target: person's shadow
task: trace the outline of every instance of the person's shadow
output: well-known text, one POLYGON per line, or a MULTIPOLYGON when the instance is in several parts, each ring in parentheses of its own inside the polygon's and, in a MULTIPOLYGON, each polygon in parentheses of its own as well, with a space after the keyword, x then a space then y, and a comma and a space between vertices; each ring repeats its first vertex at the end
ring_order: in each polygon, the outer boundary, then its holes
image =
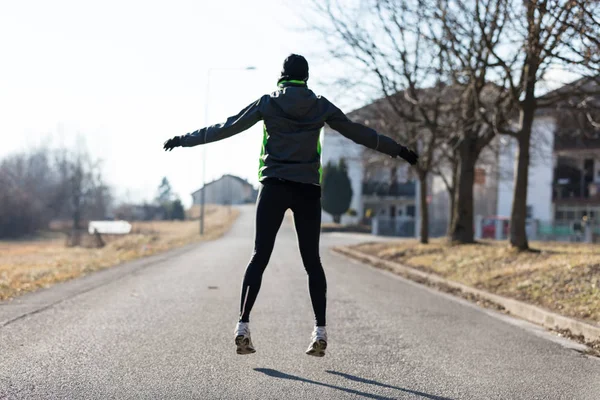
MULTIPOLYGON (((392 400, 395 398, 386 397, 372 394, 344 387, 329 384, 308 379, 284 373, 276 370, 265 368, 254 368, 255 371, 260 372, 272 377, 284 379, 293 380, 309 383, 334 389, 357 395, 368 398, 382 400, 392 400)), ((448 398, 433 395, 408 389, 394 386, 363 378, 344 373, 329 370, 325 372, 335 375, 354 381, 397 390, 402 392, 416 395, 426 399, 437 400, 453 400, 448 398)))

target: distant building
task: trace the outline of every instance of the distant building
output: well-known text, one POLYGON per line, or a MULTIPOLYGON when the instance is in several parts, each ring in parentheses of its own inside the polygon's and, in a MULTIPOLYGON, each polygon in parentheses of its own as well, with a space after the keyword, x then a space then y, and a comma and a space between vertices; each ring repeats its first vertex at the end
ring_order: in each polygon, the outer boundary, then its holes
MULTIPOLYGON (((586 102, 598 104, 599 99, 596 83, 592 81, 580 80, 564 86, 538 98, 538 108, 533 122, 527 193, 527 234, 530 239, 570 239, 573 235, 573 225, 585 220, 590 221, 596 227, 594 232, 600 233, 598 222, 600 214, 600 128, 589 120, 587 113, 577 110, 584 97, 578 90, 587 91, 586 102)), ((474 186, 475 217, 481 217, 482 228, 476 224, 476 232, 485 237, 506 238, 508 222, 503 232, 496 228, 491 236, 485 234, 486 226, 494 223, 492 219, 508 221, 511 214, 514 192, 514 180, 518 158, 518 144, 515 138, 502 135, 496 137, 489 148, 484 150, 476 167, 479 177, 474 186)), ((441 178, 436 176, 433 181, 432 191, 435 205, 429 216, 446 213, 449 203, 441 178)), ((594 120, 600 117, 596 111, 594 120)))
MULTIPOLYGON (((357 216, 344 215, 341 223, 348 224, 361 222, 371 224, 376 217, 381 228, 382 224, 403 226, 395 232, 401 236, 418 234, 417 220, 420 213, 415 175, 403 160, 390 160, 385 164, 370 161, 372 151, 353 143, 335 131, 326 128, 323 137, 323 165, 345 158, 353 190, 352 208, 357 216)), ((476 165, 475 184, 473 189, 474 215, 483 217, 494 216, 508 217, 512 206, 513 184, 518 146, 516 140, 507 136, 498 136, 482 153, 476 165)), ((553 219, 552 194, 552 170, 555 124, 555 115, 539 112, 534 122, 532 137, 532 149, 528 190, 528 218, 546 221, 553 219)), ((432 172, 427 179, 428 190, 429 232, 432 237, 446 235, 450 218, 450 199, 443 178, 432 172)), ((386 120, 387 106, 385 99, 380 99, 348 114, 350 118, 385 133, 390 130, 399 130, 403 127, 394 126, 386 120)), ((591 179, 578 179, 580 188, 591 179)), ((327 222, 332 218, 325 213, 322 219, 327 222)), ((593 169, 588 159, 588 169, 593 169)), ((443 175, 450 176, 449 171, 445 171, 443 175)), ((392 113, 389 121, 395 121, 392 113)))
MULTIPOLYGON (((552 156, 553 170, 549 172, 552 178, 550 190, 552 194, 551 211, 555 223, 567 224, 587 218, 597 224, 600 217, 600 127, 596 122, 600 120, 598 86, 595 81, 580 80, 574 84, 581 84, 582 89, 587 91, 591 94, 585 97, 577 96, 568 104, 559 104, 565 109, 556 111, 550 110, 546 112, 547 118, 551 119, 554 136, 554 143, 552 156), (590 116, 581 111, 573 110, 573 104, 584 101, 594 108, 590 116)), ((570 87, 564 87, 563 91, 568 91, 570 87)), ((554 91, 560 93, 561 89, 554 91)))
POLYGON ((192 193, 193 205, 201 204, 202 191, 206 189, 205 198, 205 204, 236 205, 256 202, 257 190, 247 181, 239 177, 232 175, 225 175, 214 181, 208 183, 202 188, 192 193))
MULTIPOLYGON (((408 164, 397 160, 390 160, 386 163, 368 161, 373 151, 354 143, 326 125, 322 137, 322 163, 324 167, 330 162, 336 165, 341 158, 345 159, 353 193, 350 208, 354 212, 342 216, 341 224, 371 224, 374 218, 395 221, 408 221, 409 225, 402 230, 405 235, 414 235, 414 220, 416 213, 415 195, 416 191, 415 181, 408 164)), ((347 114, 348 118, 369 125, 369 118, 374 108, 378 107, 377 101, 347 114)), ((323 222, 332 222, 332 216, 323 211, 322 218, 323 222)))

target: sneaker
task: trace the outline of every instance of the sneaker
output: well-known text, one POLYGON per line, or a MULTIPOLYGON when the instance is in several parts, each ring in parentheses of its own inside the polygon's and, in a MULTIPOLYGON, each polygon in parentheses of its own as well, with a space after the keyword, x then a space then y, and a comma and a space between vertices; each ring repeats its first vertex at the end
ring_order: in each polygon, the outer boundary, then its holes
POLYGON ((327 347, 327 337, 326 328, 316 326, 312 334, 312 341, 307 350, 306 349, 306 354, 312 356, 321 357, 325 356, 325 351, 327 347))
POLYGON ((236 352, 241 355, 256 353, 251 340, 250 332, 249 328, 249 324, 245 322, 237 322, 236 328, 234 332, 235 336, 235 343, 237 347, 236 352))

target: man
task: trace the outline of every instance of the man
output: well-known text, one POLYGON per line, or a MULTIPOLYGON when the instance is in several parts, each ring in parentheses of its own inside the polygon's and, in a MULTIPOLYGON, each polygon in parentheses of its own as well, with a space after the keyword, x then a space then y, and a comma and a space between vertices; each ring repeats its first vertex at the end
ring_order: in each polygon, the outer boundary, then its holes
POLYGON ((176 136, 164 142, 164 149, 169 151, 178 146, 189 147, 225 139, 249 128, 261 120, 265 123, 259 171, 260 190, 257 202, 254 252, 245 273, 242 285, 239 320, 235 329, 235 342, 238 354, 248 354, 256 352, 250 338, 249 317, 260 288, 263 273, 269 261, 277 234, 287 209, 292 209, 302 261, 308 275, 309 292, 315 317, 315 327, 306 354, 323 357, 327 346, 326 321, 326 280, 319 254, 319 246, 321 215, 321 162, 320 132, 325 122, 333 129, 355 142, 393 157, 401 157, 412 165, 418 161, 418 155, 414 152, 372 129, 349 120, 343 112, 325 98, 314 94, 307 86, 309 75, 308 63, 303 56, 293 54, 286 58, 276 92, 263 96, 223 123, 206 127, 182 136, 176 136))

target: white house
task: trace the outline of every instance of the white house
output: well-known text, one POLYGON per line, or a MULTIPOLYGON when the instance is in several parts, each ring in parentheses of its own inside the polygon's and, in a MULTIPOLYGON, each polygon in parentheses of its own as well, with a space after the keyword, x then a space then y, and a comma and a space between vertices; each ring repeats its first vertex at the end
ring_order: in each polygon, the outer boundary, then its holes
POLYGON ((587 120, 586 116, 580 113, 578 116, 562 115, 554 120, 556 130, 553 155, 554 175, 552 183, 552 204, 551 211, 556 222, 580 221, 585 218, 592 221, 596 224, 600 216, 600 128, 596 127, 587 120))
MULTIPOLYGON (((548 115, 540 115, 534 119, 532 135, 527 197, 528 218, 549 222, 553 219, 552 202, 554 137, 556 132, 556 118, 548 115)), ((500 177, 498 186, 497 215, 509 217, 511 213, 514 188, 514 177, 518 160, 518 145, 516 139, 508 137, 500 137, 501 147, 498 160, 500 177)))
MULTIPOLYGON (((598 102, 597 87, 593 80, 580 80, 549 93, 538 99, 539 108, 534 119, 532 130, 527 196, 528 237, 556 238, 572 234, 572 226, 583 221, 589 226, 594 226, 594 233, 600 235, 600 130, 579 108, 580 103, 598 102), (580 90, 584 90, 588 93, 583 97, 580 90)), ((326 128, 322 137, 323 165, 346 158, 354 195, 350 207, 357 212, 355 217, 344 215, 341 223, 371 222, 371 217, 394 220, 416 218, 420 213, 414 178, 407 164, 392 159, 383 167, 381 163, 369 164, 369 150, 352 142, 333 130, 326 128)), ((474 191, 474 213, 476 217, 476 232, 482 234, 481 224, 495 224, 499 229, 503 223, 505 231, 491 237, 503 237, 511 214, 514 192, 514 181, 519 152, 517 140, 510 136, 500 135, 495 137, 490 146, 483 151, 477 164, 474 191), (503 221, 497 224, 494 219, 503 221)), ((428 185, 429 229, 432 236, 445 235, 450 215, 448 191, 441 177, 430 174, 428 185)), ((369 119, 376 120, 382 131, 404 129, 393 124, 394 118, 387 118, 387 102, 381 99, 348 114, 351 119, 369 126, 369 119)), ((331 217, 324 212, 323 221, 331 221, 331 217)), ((600 119, 600 113, 596 113, 596 120, 600 119)))
MULTIPOLYGON (((551 92, 538 99, 539 108, 534 120, 531 144, 531 160, 528 179, 527 210, 531 223, 528 227, 528 236, 544 239, 571 239, 580 235, 574 227, 584 222, 590 228, 585 235, 600 234, 598 219, 600 213, 600 128, 588 119, 589 115, 579 107, 585 103, 589 106, 599 101, 597 81, 590 79, 581 79, 551 92)), ((497 215, 510 216, 513 193, 513 178, 518 155, 518 147, 516 141, 506 139, 499 160, 505 171, 499 185, 497 215)), ((595 116, 597 121, 599 116, 596 111, 595 116)), ((593 240, 590 236, 585 240, 593 240)))
MULTIPOLYGON (((350 208, 356 212, 356 216, 342 215, 342 224, 356 224, 376 216, 391 217, 415 216, 415 203, 414 182, 410 180, 409 168, 406 163, 395 160, 388 167, 376 166, 372 167, 366 166, 364 159, 366 148, 351 141, 336 131, 326 127, 322 135, 322 165, 325 166, 330 162, 337 164, 342 157, 346 162, 353 193, 350 208)), ((323 211, 322 222, 333 222, 332 217, 323 211)), ((350 118, 356 117, 356 112, 348 114, 350 118)))
MULTIPOLYGON (((351 204, 351 209, 356 210, 356 216, 343 215, 342 224, 352 224, 364 221, 371 211, 371 216, 413 218, 419 215, 415 181, 408 164, 397 161, 387 167, 366 168, 364 158, 366 148, 354 143, 337 132, 326 127, 322 136, 323 166, 330 162, 337 162, 343 157, 346 161, 354 195, 351 204), (384 186, 394 180, 405 190, 375 190, 378 184, 384 186)), ((474 188, 474 214, 484 217, 510 217, 513 199, 514 175, 518 152, 518 145, 514 138, 507 136, 497 136, 488 149, 484 150, 476 167, 476 180, 474 188)), ((531 164, 529 170, 528 201, 528 218, 551 222, 553 215, 552 191, 553 183, 553 155, 554 137, 556 130, 556 117, 550 114, 541 112, 534 122, 532 137, 531 164)), ((429 194, 428 198, 430 222, 430 235, 435 236, 445 235, 449 219, 449 195, 441 177, 431 174, 429 181, 429 194)), ((364 111, 369 105, 347 115, 358 122, 364 122, 364 111)), ((333 221, 327 213, 323 213, 323 222, 333 221)), ((600 161, 597 167, 600 174, 600 161)))

